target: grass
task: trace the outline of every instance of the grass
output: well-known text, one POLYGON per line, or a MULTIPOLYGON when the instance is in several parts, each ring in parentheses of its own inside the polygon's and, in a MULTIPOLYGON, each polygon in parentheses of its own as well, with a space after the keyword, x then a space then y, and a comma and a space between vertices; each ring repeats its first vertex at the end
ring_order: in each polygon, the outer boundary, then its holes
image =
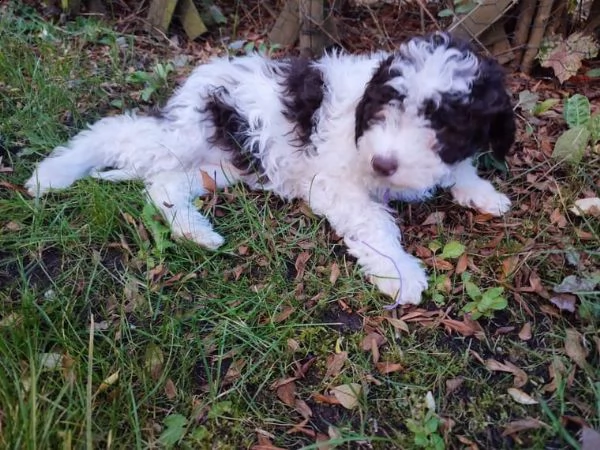
MULTIPOLYGON (((208 252, 189 243, 168 241, 160 232, 161 222, 145 204, 139 183, 112 184, 83 180, 69 190, 34 201, 16 189, 29 175, 34 163, 89 122, 123 107, 150 106, 139 98, 144 86, 126 81, 133 70, 148 70, 169 57, 161 54, 146 69, 140 68, 136 37, 119 35, 106 26, 84 18, 60 27, 45 22, 29 9, 8 5, 0 18, 0 137, 2 164, 13 171, 1 173, 0 220, 0 447, 11 448, 246 448, 265 441, 284 448, 316 448, 319 438, 343 448, 432 448, 441 441, 448 449, 476 444, 481 448, 575 448, 580 424, 600 428, 600 388, 598 375, 598 295, 580 293, 578 313, 558 312, 539 294, 527 289, 534 273, 548 289, 569 274, 598 271, 598 222, 570 217, 560 230, 549 218, 552 210, 566 211, 572 200, 597 189, 598 158, 591 155, 589 165, 566 171, 543 162, 533 165, 515 161, 511 182, 500 182, 516 201, 516 213, 504 221, 481 222, 470 212, 453 208, 444 196, 426 205, 398 205, 409 250, 424 254, 432 241, 464 243, 472 278, 483 290, 504 285, 510 306, 480 321, 480 338, 443 327, 440 319, 402 322, 408 331, 399 331, 383 306, 389 302, 366 283, 325 222, 311 216, 300 203, 285 204, 271 195, 250 193, 241 186, 200 201, 198 206, 210 213, 227 242, 218 252, 208 252), (487 370, 483 360, 511 361, 529 376, 524 390, 542 402, 535 405, 519 405, 506 392, 514 383, 514 374, 487 370), (577 329, 588 347, 587 367, 580 368, 565 349, 566 329, 577 329), (371 352, 363 350, 363 339, 371 332, 383 337, 378 359, 404 368, 385 374, 376 369, 371 352), (353 410, 331 402, 331 388, 350 383, 363 387, 353 410), (533 417, 546 424, 520 433, 502 436, 507 423, 533 417), (297 374, 291 405, 279 398, 272 384, 297 374), (332 356, 346 350, 348 357, 338 374, 325 378, 332 356), (442 210, 447 214, 441 226, 420 226, 429 213, 442 210), (527 321, 533 326, 533 338, 523 341, 516 335, 527 321), (552 380, 550 365, 558 366, 555 390, 542 389, 552 380), (534 188, 528 174, 551 188, 534 188), (313 415, 304 420, 301 399, 313 415), (415 430, 425 430, 425 440, 418 440, 415 430), (503 262, 512 273, 502 278, 503 262), (425 398, 431 391, 436 409, 425 398), (569 266, 568 261, 578 257, 578 266, 569 266)), ((453 259, 445 285, 439 305, 426 298, 425 309, 462 321, 461 308, 469 302, 453 259)), ((150 103, 165 97, 169 87, 152 89, 150 103)))

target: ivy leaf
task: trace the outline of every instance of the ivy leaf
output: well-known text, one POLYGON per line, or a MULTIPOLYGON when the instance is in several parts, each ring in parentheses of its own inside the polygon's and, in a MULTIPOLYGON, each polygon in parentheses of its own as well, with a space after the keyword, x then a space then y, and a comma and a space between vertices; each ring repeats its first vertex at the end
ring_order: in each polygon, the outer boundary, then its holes
POLYGON ((159 438, 159 441, 166 446, 173 446, 183 438, 186 432, 187 418, 180 414, 173 414, 168 416, 164 419, 164 423, 165 427, 159 438))
POLYGON ((581 94, 576 94, 566 99, 564 107, 564 118, 570 128, 574 128, 578 126, 586 126, 590 120, 590 103, 587 97, 581 94))
POLYGON ((565 131, 557 140, 552 155, 553 158, 560 160, 565 160, 575 164, 578 164, 581 160, 591 136, 591 133, 589 129, 583 126, 578 126, 565 131))
POLYGON ((556 35, 547 37, 543 42, 537 57, 540 61, 541 67, 551 67, 559 81, 562 83, 571 77, 576 75, 581 66, 583 60, 595 57, 598 53, 598 45, 592 36, 578 32, 572 34, 566 39, 556 35))
POLYGON ((443 248, 442 253, 440 256, 444 259, 449 258, 451 259, 460 257, 465 251, 465 246, 457 241, 449 241, 443 248))
POLYGON ((591 134, 591 139, 593 144, 600 142, 600 113, 595 113, 597 114, 592 115, 589 122, 588 123, 588 128, 591 134))

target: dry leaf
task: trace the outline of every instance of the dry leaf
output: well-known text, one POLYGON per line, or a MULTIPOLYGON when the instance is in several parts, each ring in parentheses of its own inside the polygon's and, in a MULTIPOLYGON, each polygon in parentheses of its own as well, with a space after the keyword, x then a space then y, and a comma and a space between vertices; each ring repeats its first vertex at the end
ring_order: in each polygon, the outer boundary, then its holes
POLYGON ((559 294, 550 298, 549 302, 557 306, 561 310, 571 312, 575 312, 575 308, 577 300, 577 296, 570 294, 559 294))
POLYGON ((548 425, 541 421, 537 419, 533 418, 528 418, 509 422, 511 423, 506 424, 504 431, 502 432, 502 436, 511 435, 523 431, 534 429, 538 429, 544 426, 548 427, 548 425))
POLYGON ((242 256, 247 255, 249 250, 248 246, 244 245, 242 245, 238 247, 238 254, 242 256))
POLYGON ((338 264, 334 262, 331 267, 331 271, 329 280, 331 284, 331 285, 335 285, 336 282, 340 275, 340 270, 338 264))
POLYGON ((300 399, 296 399, 294 403, 294 407, 297 412, 301 414, 304 419, 308 419, 313 416, 312 415, 312 411, 311 409, 305 401, 300 399))
POLYGON ((464 381, 464 377, 459 377, 447 380, 446 381, 446 395, 450 395, 454 392, 460 388, 464 381))
POLYGON ((291 407, 295 406, 296 385, 294 381, 289 382, 281 385, 277 388, 276 392, 277 396, 282 402, 291 407))
POLYGON ((595 450, 600 449, 600 433, 592 428, 587 427, 583 427, 581 431, 581 435, 580 440, 581 444, 581 450, 595 450))
POLYGON ((361 384, 355 383, 351 383, 342 385, 336 387, 331 390, 332 393, 344 408, 348 409, 352 409, 356 407, 359 403, 359 399, 361 394, 362 388, 361 384))
POLYGON ((578 216, 589 215, 595 217, 600 217, 600 198, 596 197, 586 198, 580 199, 574 202, 574 206, 569 210, 578 216))
POLYGON ((165 383, 165 387, 164 388, 165 394, 169 400, 173 400, 177 395, 177 389, 173 381, 169 378, 168 378, 165 383))
POLYGON ((49 370, 55 370, 63 367, 63 355, 59 353, 41 353, 39 356, 39 362, 42 369, 49 370))
POLYGON ((409 333, 409 329, 407 324, 404 320, 388 317, 384 318, 397 330, 402 331, 409 333))
POLYGON ((327 360, 327 368, 326 373, 324 377, 326 379, 331 377, 333 378, 337 376, 341 371, 348 357, 348 352, 342 350, 341 352, 330 355, 327 360))
POLYGON ((562 228, 566 227, 568 223, 566 218, 565 217, 561 212, 559 208, 555 208, 553 212, 551 213, 550 217, 550 221, 552 224, 556 224, 557 227, 562 228))
POLYGON ((163 364, 164 360, 164 356, 162 351, 158 345, 152 343, 148 345, 145 354, 145 366, 151 378, 155 381, 159 379, 162 373, 163 364))
POLYGON ((480 324, 476 321, 471 320, 465 315, 462 322, 454 319, 442 319, 441 322, 449 331, 454 331, 459 333, 465 336, 473 336, 480 338, 484 336, 484 332, 480 324))
POLYGON ((445 218, 446 213, 442 211, 438 211, 430 214, 425 220, 422 224, 422 226, 431 225, 438 225, 443 224, 443 222, 445 218))
POLYGON ((574 329, 566 329, 565 350, 567 355, 582 369, 586 370, 588 366, 586 359, 588 355, 588 350, 584 348, 581 342, 582 338, 581 334, 574 329))
POLYGON ((532 405, 539 403, 529 395, 521 390, 516 388, 509 388, 507 392, 513 399, 515 401, 520 404, 527 405, 532 405))
POLYGON ((361 344, 361 348, 365 351, 371 351, 372 355, 372 359, 375 364, 379 361, 379 348, 382 344, 386 342, 385 337, 375 332, 371 332, 364 338, 361 344))
POLYGON ((117 382, 119 378, 119 372, 118 370, 112 374, 103 381, 99 387, 97 392, 102 392, 104 391, 117 382))
POLYGON ((217 186, 215 181, 206 171, 202 170, 200 170, 202 181, 203 186, 206 191, 210 193, 215 193, 217 189, 217 186))
POLYGON ((295 262, 295 268, 297 273, 295 279, 297 281, 301 280, 303 278, 305 270, 306 264, 310 257, 311 256, 309 252, 305 251, 302 251, 298 256, 295 262))
POLYGON ((515 255, 504 259, 502 262, 502 272, 501 281, 506 280, 509 276, 513 274, 517 267, 519 263, 519 257, 515 255))
POLYGON ((222 381, 223 385, 228 385, 233 383, 238 380, 241 376, 242 369, 243 369, 246 363, 245 361, 240 359, 241 360, 234 360, 229 367, 222 381))
POLYGON ((13 221, 10 221, 4 225, 4 229, 8 231, 14 232, 19 231, 22 229, 23 229, 23 225, 13 221))
POLYGON ((384 362, 380 362, 375 364, 378 371, 382 374, 386 374, 394 372, 396 372, 404 370, 403 366, 402 365, 398 363, 384 362))
POLYGON ((316 438, 316 443, 315 441, 318 450, 330 450, 334 448, 334 446, 333 446, 328 443, 330 438, 326 435, 322 433, 317 433, 316 438))
POLYGON ((66 382, 70 384, 74 384, 77 379, 75 369, 75 361, 68 353, 63 356, 62 363, 62 374, 66 382))
POLYGON ((528 377, 526 373, 515 365, 509 361, 502 363, 492 358, 485 360, 485 366, 490 370, 495 371, 499 371, 511 373, 514 375, 514 379, 513 384, 517 387, 521 387, 525 385, 528 381, 528 377))
POLYGON ((300 348, 300 344, 295 340, 291 338, 290 337, 287 341, 287 347, 291 352, 295 352, 299 350, 300 348))
POLYGON ((532 337, 532 327, 530 322, 526 322, 523 326, 519 333, 518 332, 518 337, 522 340, 527 341, 531 339, 532 337))
POLYGON ((267 436, 263 430, 259 430, 262 432, 257 432, 257 436, 258 444, 251 447, 251 450, 286 450, 279 447, 274 446, 270 440, 274 437, 271 435, 267 436))
POLYGON ((565 367, 560 358, 555 357, 550 365, 548 369, 551 382, 545 385, 542 389, 546 392, 552 392, 556 391, 562 380, 563 376, 567 371, 565 367))
POLYGON ((455 273, 455 274, 459 275, 463 273, 467 269, 469 260, 468 257, 467 253, 463 253, 459 258, 456 264, 455 273))
POLYGON ((272 322, 275 323, 279 323, 285 321, 295 310, 295 308, 291 306, 285 306, 282 311, 273 318, 272 322))
POLYGON ((311 396, 314 401, 318 403, 330 404, 337 405, 339 404, 339 401, 332 395, 323 395, 319 393, 315 393, 311 395, 311 396))

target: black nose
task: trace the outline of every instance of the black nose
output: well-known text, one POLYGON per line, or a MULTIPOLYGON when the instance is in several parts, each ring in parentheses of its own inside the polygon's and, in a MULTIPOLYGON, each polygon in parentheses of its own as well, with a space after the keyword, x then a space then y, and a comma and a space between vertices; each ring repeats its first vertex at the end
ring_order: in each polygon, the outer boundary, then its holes
POLYGON ((380 175, 385 176, 390 176, 395 173, 398 168, 398 164, 396 159, 390 157, 374 156, 371 162, 374 171, 380 175))

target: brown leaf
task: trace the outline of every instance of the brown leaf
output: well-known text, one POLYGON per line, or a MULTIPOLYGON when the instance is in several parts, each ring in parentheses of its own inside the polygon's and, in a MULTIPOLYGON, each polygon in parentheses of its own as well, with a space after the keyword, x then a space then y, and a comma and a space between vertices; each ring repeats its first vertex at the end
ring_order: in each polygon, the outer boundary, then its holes
POLYGON ((206 171, 202 170, 200 170, 202 181, 203 186, 206 191, 210 193, 215 193, 217 189, 217 186, 215 181, 206 171))
POLYGON ((323 395, 319 393, 315 393, 311 396, 314 401, 318 403, 331 404, 335 405, 340 404, 336 397, 332 395, 323 395))
POLYGON ((463 273, 467 269, 468 265, 468 261, 469 261, 467 253, 463 253, 459 258, 456 264, 455 273, 455 274, 459 275, 463 273))
POLYGON ((494 336, 505 335, 510 333, 514 331, 516 327, 512 326, 502 326, 504 327, 500 327, 494 332, 494 336))
POLYGON ((362 390, 362 386, 357 383, 350 383, 334 387, 331 391, 332 393, 344 408, 348 409, 352 409, 358 406, 362 390))
POLYGON ((165 383, 164 389, 165 393, 165 394, 169 400, 173 400, 177 395, 177 389, 173 381, 169 378, 168 378, 165 383))
POLYGON ((397 330, 399 331, 403 331, 407 333, 411 332, 410 331, 406 322, 400 319, 389 317, 384 318, 397 330))
POLYGON ((295 406, 296 385, 294 381, 289 382, 281 385, 277 388, 276 393, 278 398, 285 404, 291 407, 295 406))
POLYGON ((581 334, 574 329, 566 329, 565 350, 567 355, 582 369, 586 370, 588 366, 586 359, 588 355, 588 350, 584 348, 581 342, 582 338, 581 334))
POLYGON ((348 352, 342 350, 341 352, 330 355, 327 360, 327 368, 326 373, 324 377, 326 379, 331 377, 333 378, 339 375, 348 357, 348 352))
POLYGON ((331 267, 331 271, 329 280, 331 284, 331 285, 335 285, 336 282, 340 275, 340 270, 338 264, 334 262, 331 267))
POLYGON ((533 418, 522 419, 513 421, 505 425, 505 429, 502 433, 502 436, 506 436, 514 434, 523 431, 534 429, 538 429, 544 426, 549 428, 549 426, 543 422, 537 419, 533 418))
POLYGON ((462 435, 457 435, 457 439, 463 444, 467 446, 468 446, 468 450, 479 450, 479 448, 475 442, 462 435))
POLYGON ((365 351, 371 351, 372 355, 372 359, 375 364, 379 361, 379 348, 382 344, 386 342, 385 337, 375 332, 371 332, 364 338, 361 344, 361 348, 365 351))
POLYGON ((66 382, 71 385, 75 384, 76 379, 75 364, 75 360, 67 353, 62 356, 62 374, 66 382))
POLYGON ((304 419, 308 419, 313 416, 312 415, 312 411, 311 409, 305 401, 300 399, 296 399, 294 403, 294 407, 297 412, 301 414, 301 415, 304 419))
POLYGON ((12 232, 19 231, 25 227, 21 224, 17 222, 13 221, 10 221, 4 225, 4 229, 12 232))
POLYGON ((454 269, 454 265, 449 261, 434 256, 428 260, 424 261, 428 264, 438 270, 445 271, 449 271, 454 269))
POLYGON ((460 388, 464 381, 464 377, 459 377, 447 380, 446 381, 446 396, 450 395, 454 392, 460 388))
POLYGON ((442 319, 441 322, 448 330, 457 332, 464 336, 475 336, 479 338, 485 335, 483 329, 478 322, 470 319, 465 315, 462 322, 454 319, 442 319))
POLYGON ((515 365, 509 361, 504 362, 506 363, 501 363, 491 357, 490 359, 486 360, 485 364, 488 369, 494 371, 499 371, 511 373, 514 375, 514 379, 513 384, 517 387, 521 387, 525 385, 528 381, 528 377, 526 373, 515 365))
POLYGON ((538 404, 538 401, 534 399, 528 394, 519 389, 515 388, 509 388, 507 391, 509 395, 513 398, 513 400, 520 404, 527 405, 531 405, 538 404))
POLYGON ((575 312, 575 308, 577 300, 577 296, 570 294, 564 293, 562 294, 558 294, 551 297, 549 301, 556 306, 561 310, 571 312, 575 312))
POLYGON ((279 323, 285 321, 295 310, 295 308, 291 306, 285 306, 282 311, 273 318, 272 322, 275 323, 279 323))
POLYGON ((386 374, 394 372, 396 372, 404 370, 404 368, 401 364, 397 363, 385 362, 380 362, 375 364, 378 371, 382 374, 386 374))
POLYGON ((309 252, 305 251, 302 251, 298 256, 295 262, 295 268, 297 273, 295 279, 297 281, 301 280, 303 278, 305 270, 306 264, 310 257, 311 256, 309 252))
POLYGON ((300 348, 300 344, 295 339, 289 338, 287 341, 287 347, 291 352, 295 352, 299 350, 300 348))
POLYGON ((516 269, 519 263, 519 257, 516 255, 504 259, 502 262, 502 273, 500 278, 502 282, 507 279, 516 269))
POLYGON ((553 392, 557 389, 560 384, 563 377, 566 373, 566 369, 560 358, 554 356, 554 358, 548 369, 549 374, 551 382, 547 384, 542 388, 546 392, 553 392))
POLYGON ((258 443, 250 448, 253 450, 286 450, 284 449, 273 445, 271 441, 272 436, 268 436, 262 433, 266 433, 267 432, 263 432, 261 433, 257 433, 257 437, 258 443))
POLYGON ((443 224, 444 219, 446 214, 442 211, 438 211, 430 214, 421 225, 423 226, 430 225, 438 225, 443 224))
POLYGON ((238 254, 242 256, 247 255, 249 250, 248 246, 244 245, 242 245, 238 247, 238 254))
POLYGON ((241 373, 247 361, 240 359, 238 360, 234 360, 229 367, 222 381, 223 385, 228 385, 233 383, 241 377, 241 373))
POLYGON ((532 327, 530 322, 528 322, 524 324, 522 328, 518 334, 518 336, 521 340, 526 341, 530 340, 532 337, 532 327))
POLYGON ((551 223, 556 225, 558 228, 562 228, 566 227, 568 223, 566 218, 561 212, 559 208, 555 208, 551 214, 550 215, 550 221, 551 223))

